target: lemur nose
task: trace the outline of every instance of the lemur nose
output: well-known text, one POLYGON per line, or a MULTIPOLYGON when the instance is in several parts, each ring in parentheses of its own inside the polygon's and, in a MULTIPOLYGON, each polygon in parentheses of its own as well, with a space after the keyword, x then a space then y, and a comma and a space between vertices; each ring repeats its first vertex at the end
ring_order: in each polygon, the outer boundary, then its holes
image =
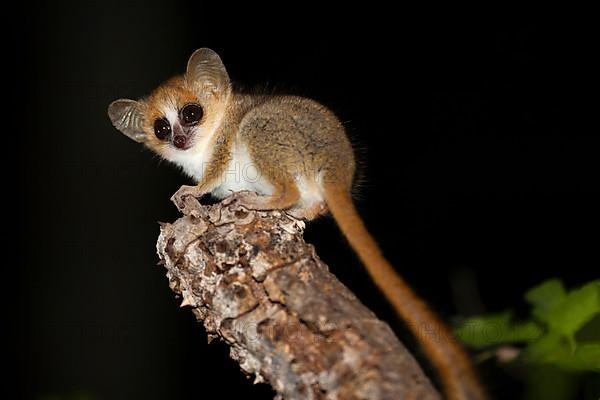
POLYGON ((180 135, 176 135, 173 139, 173 143, 176 147, 181 149, 185 148, 187 140, 186 136, 180 135))
POLYGON ((180 126, 179 122, 175 122, 173 125, 173 134, 174 136, 185 135, 185 131, 181 125, 180 126))

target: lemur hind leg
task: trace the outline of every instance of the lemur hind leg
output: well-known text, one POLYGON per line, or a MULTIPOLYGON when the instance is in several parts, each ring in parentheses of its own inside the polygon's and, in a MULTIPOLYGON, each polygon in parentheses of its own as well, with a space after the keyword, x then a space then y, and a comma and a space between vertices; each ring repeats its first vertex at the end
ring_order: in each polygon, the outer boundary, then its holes
POLYGON ((307 220, 311 220, 315 219, 320 216, 325 215, 328 211, 328 209, 325 202, 316 202, 311 205, 307 207, 299 207, 288 210, 286 212, 293 217, 298 219, 307 220))
POLYGON ((274 184, 275 190, 271 195, 262 195, 254 192, 246 191, 238 192, 233 195, 232 201, 236 201, 243 206, 252 210, 275 210, 273 209, 284 210, 289 209, 298 203, 300 198, 300 194, 297 187, 293 181, 289 181, 289 182, 274 184))

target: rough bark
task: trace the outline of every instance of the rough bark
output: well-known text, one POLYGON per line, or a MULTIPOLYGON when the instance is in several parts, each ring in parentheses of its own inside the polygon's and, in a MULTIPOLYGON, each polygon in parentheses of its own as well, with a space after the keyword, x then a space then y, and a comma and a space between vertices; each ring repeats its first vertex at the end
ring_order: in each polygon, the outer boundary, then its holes
POLYGON ((160 258, 167 271, 170 287, 183 298, 182 306, 187 305, 204 325, 211 339, 218 337, 229 344, 231 356, 246 374, 255 376, 255 382, 267 381, 277 393, 277 398, 288 400, 309 399, 439 399, 439 396, 414 359, 395 336, 387 324, 377 319, 329 270, 316 254, 313 246, 305 243, 302 236, 304 224, 279 211, 259 212, 246 210, 230 198, 214 206, 201 206, 194 200, 188 201, 182 217, 172 224, 162 224, 157 247, 160 258))

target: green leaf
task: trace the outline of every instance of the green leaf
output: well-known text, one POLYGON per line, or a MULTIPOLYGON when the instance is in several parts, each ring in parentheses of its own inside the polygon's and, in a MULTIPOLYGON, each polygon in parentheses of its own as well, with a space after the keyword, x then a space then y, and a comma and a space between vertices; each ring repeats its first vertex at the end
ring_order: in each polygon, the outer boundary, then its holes
POLYGON ((557 364, 562 359, 568 358, 571 354, 570 343, 565 337, 555 332, 550 332, 534 342, 529 344, 523 353, 523 361, 536 364, 557 364))
POLYGON ((536 323, 529 321, 517 323, 512 322, 512 313, 508 311, 502 313, 479 317, 471 318, 463 322, 455 331, 457 338, 467 345, 474 348, 482 348, 493 345, 507 343, 523 343, 532 341, 538 338, 542 335, 542 330, 536 323))
POLYGON ((533 364, 539 364, 552 365, 564 370, 579 371, 596 371, 600 372, 600 342, 596 343, 588 343, 576 345, 576 349, 572 350, 572 344, 569 339, 555 332, 551 332, 541 338, 528 346, 523 353, 523 361, 533 364))
POLYGON ((534 306, 534 313, 536 309, 537 311, 544 312, 552 308, 563 301, 566 297, 566 293, 562 282, 558 279, 550 279, 535 287, 526 292, 525 297, 526 301, 534 306))
POLYGON ((565 295, 564 289, 560 281, 554 279, 545 282, 539 286, 528 291, 525 296, 526 300, 534 306, 532 313, 538 320, 547 324, 550 330, 556 331, 570 338, 572 338, 576 331, 582 327, 596 315, 600 313, 600 280, 591 282, 578 289, 572 291, 565 295))
POLYGON ((572 369, 588 370, 593 371, 600 372, 600 343, 587 343, 578 346, 573 357, 574 361, 572 365, 571 364, 572 369))
POLYGON ((593 281, 567 293, 560 280, 552 279, 526 292, 525 298, 532 306, 532 314, 537 321, 514 322, 510 311, 468 319, 455 331, 457 337, 468 346, 480 349, 506 343, 527 343, 522 351, 518 361, 526 365, 531 365, 533 369, 550 367, 567 372, 576 373, 587 371, 600 372, 600 280, 593 281))

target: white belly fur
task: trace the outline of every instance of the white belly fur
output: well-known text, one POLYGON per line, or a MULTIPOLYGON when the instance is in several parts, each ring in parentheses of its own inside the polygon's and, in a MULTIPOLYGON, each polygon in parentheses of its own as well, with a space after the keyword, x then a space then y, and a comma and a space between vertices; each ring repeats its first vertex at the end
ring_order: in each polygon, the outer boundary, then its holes
MULTIPOLYGON (((232 193, 245 190, 255 192, 262 195, 272 195, 274 190, 267 177, 259 173, 248 152, 244 146, 239 146, 234 149, 231 160, 221 178, 220 184, 212 191, 212 195, 220 199, 228 196, 232 193)), ((175 150, 166 157, 180 166, 184 172, 198 182, 204 178, 204 172, 208 169, 211 155, 209 148, 209 140, 203 140, 191 149, 187 151, 175 150)), ((324 201, 320 179, 313 179, 303 176, 296 176, 295 180, 300 194, 300 200, 294 208, 307 208, 324 201)))
POLYGON ((238 146, 233 151, 231 160, 221 178, 221 184, 211 193, 218 198, 223 198, 228 196, 233 192, 243 191, 244 190, 256 192, 262 195, 269 195, 273 194, 273 187, 268 181, 266 177, 260 174, 255 164, 253 163, 247 150, 244 146, 238 146))
POLYGON ((295 208, 309 208, 319 203, 324 202, 322 187, 319 180, 311 180, 310 178, 302 176, 298 176, 296 180, 297 185, 300 195, 300 199, 298 204, 295 208))
MULTIPOLYGON (((211 193, 218 198, 223 198, 229 196, 233 192, 246 190, 255 192, 262 195, 272 195, 274 191, 272 184, 268 181, 268 177, 260 174, 256 166, 252 161, 250 156, 246 148, 242 146, 234 150, 233 157, 228 166, 221 179, 221 184, 211 193)), ((294 208, 307 208, 324 201, 321 185, 319 179, 315 180, 310 179, 304 176, 298 176, 294 178, 300 193, 300 198, 298 203, 294 208)))

